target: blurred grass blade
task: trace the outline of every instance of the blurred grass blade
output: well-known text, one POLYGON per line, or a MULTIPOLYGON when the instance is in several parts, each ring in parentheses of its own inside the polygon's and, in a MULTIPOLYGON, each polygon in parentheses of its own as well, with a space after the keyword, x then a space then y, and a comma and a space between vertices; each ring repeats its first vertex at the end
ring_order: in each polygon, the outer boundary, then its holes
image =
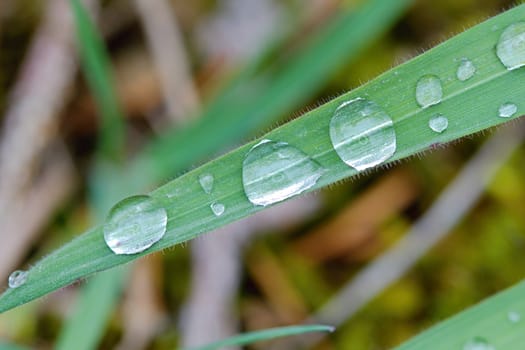
POLYGON ((423 349, 427 350, 440 349, 522 349, 525 342, 525 333, 524 329, 525 315, 525 281, 500 293, 465 311, 433 327, 400 346, 395 350, 410 350, 423 349))
MULTIPOLYGON (((525 17, 525 5, 521 5, 468 30, 420 56, 382 75, 376 79, 309 112, 303 116, 264 135, 264 139, 286 142, 305 153, 325 170, 317 183, 308 190, 313 191, 355 175, 357 171, 344 163, 335 152, 329 136, 329 125, 335 111, 341 104, 357 98, 366 98, 380 105, 392 119, 395 132, 397 148, 389 163, 420 153, 439 144, 447 143, 513 119, 498 117, 498 109, 503 103, 512 102, 516 104, 516 117, 525 113, 525 103, 522 97, 525 93, 525 69, 507 70, 497 57, 494 48, 505 28, 525 17), (432 74, 441 78, 444 94, 441 102, 430 108, 422 108, 416 103, 415 88, 421 76, 432 74), (477 68, 476 74, 467 82, 456 79, 458 64, 462 57, 469 57, 477 68), (448 129, 441 133, 434 132, 429 126, 430 119, 439 113, 448 118, 448 129)), ((0 311, 4 311, 57 289, 89 274, 131 261, 139 257, 186 241, 264 209, 260 206, 255 206, 247 199, 242 182, 242 165, 246 155, 258 141, 253 141, 172 181, 150 193, 151 197, 166 209, 168 220, 165 237, 148 249, 136 255, 115 255, 105 244, 101 227, 95 227, 38 262, 28 273, 26 283, 19 288, 7 290, 0 298, 0 311), (210 195, 201 189, 198 178, 204 174, 212 174, 215 179, 213 191, 210 195), (221 216, 215 216, 209 206, 218 200, 226 208, 221 216)), ((306 177, 309 173, 298 174, 306 177)))
MULTIPOLYGON (((130 173, 139 178, 135 180, 137 188, 163 181, 168 177, 185 170, 196 162, 244 138, 249 134, 266 127, 287 114, 292 112, 304 103, 323 87, 336 71, 354 59, 365 49, 372 45, 379 36, 388 30, 408 8, 413 0, 369 0, 355 9, 343 11, 288 59, 277 67, 272 67, 251 79, 239 79, 205 107, 201 117, 192 124, 181 130, 175 130, 156 140, 139 155, 130 173), (172 150, 186 150, 175 154, 172 150)), ((251 77, 251 73, 246 73, 246 77, 251 77)), ((247 70, 252 72, 253 66, 247 70)))
MULTIPOLYGON (((119 166, 109 163, 110 159, 114 162, 120 160, 124 154, 124 122, 111 78, 111 69, 107 52, 93 22, 82 5, 78 0, 71 0, 71 4, 77 29, 77 40, 82 57, 84 73, 88 80, 90 89, 96 99, 99 113, 99 127, 98 152, 90 173, 89 191, 90 203, 94 208, 95 216, 100 222, 111 205, 122 196, 122 187, 110 185, 117 183, 113 172, 119 166), (103 177, 107 181, 100 181, 103 177)), ((103 334, 107 321, 115 308, 128 274, 127 267, 105 271, 91 279, 82 289, 73 313, 64 325, 58 338, 56 349, 71 349, 88 350, 96 348, 103 334)))
POLYGON ((106 321, 114 310, 114 306, 120 295, 121 291, 121 287, 127 275, 120 269, 112 269, 98 275, 84 286, 75 310, 73 317, 69 319, 67 324, 57 340, 56 349, 70 350, 68 349, 87 350, 97 348, 98 343, 106 327, 106 321))
POLYGON ((305 326, 292 326, 267 329, 266 330, 250 332, 241 334, 204 346, 192 348, 186 350, 214 350, 229 346, 239 346, 248 345, 257 342, 295 335, 314 332, 333 332, 335 327, 323 325, 307 325, 305 326))
POLYGON ((24 347, 17 345, 6 343, 4 343, 0 342, 0 350, 28 350, 29 348, 24 347))
POLYGON ((122 114, 118 104, 112 79, 109 60, 102 41, 87 12, 79 0, 70 0, 73 11, 76 26, 79 45, 79 49, 84 72, 97 104, 100 117, 101 126, 99 129, 101 133, 99 140, 99 146, 101 153, 110 158, 115 159, 119 159, 123 156, 122 149, 122 145, 124 141, 124 131, 122 114))

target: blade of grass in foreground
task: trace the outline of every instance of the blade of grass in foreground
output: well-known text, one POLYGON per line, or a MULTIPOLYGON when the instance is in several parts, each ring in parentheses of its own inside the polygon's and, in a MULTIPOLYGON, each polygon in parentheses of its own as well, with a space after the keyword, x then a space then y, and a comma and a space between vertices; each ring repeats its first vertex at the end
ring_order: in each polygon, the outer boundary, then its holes
MULTIPOLYGON (((307 181, 320 172, 311 169, 324 169, 319 179, 308 191, 312 191, 357 174, 357 170, 346 165, 335 151, 330 138, 330 123, 338 107, 350 101, 373 101, 372 110, 379 107, 392 119, 396 148, 395 153, 382 164, 393 162, 421 152, 437 144, 448 142, 502 123, 525 112, 525 103, 522 98, 525 92, 525 68, 508 70, 496 56, 495 47, 507 27, 525 18, 525 4, 489 20, 444 43, 422 55, 386 73, 362 87, 343 95, 295 120, 264 135, 264 139, 287 143, 294 149, 293 154, 304 154, 310 167, 273 169, 286 179, 287 171, 294 171, 292 178, 300 177, 307 181), (476 68, 475 74, 466 82, 457 78, 458 66, 462 65, 464 58, 468 58, 476 68), (419 101, 435 100, 439 94, 436 86, 442 86, 442 96, 439 103, 427 108, 421 108, 416 99, 416 87, 419 83, 419 101), (508 112, 507 105, 511 102, 512 118, 499 117, 500 112, 508 112), (438 126, 443 126, 443 118, 447 118, 448 128, 438 128, 433 123, 436 117, 441 121, 438 126)), ((101 226, 94 228, 44 258, 28 272, 25 284, 15 289, 9 289, 0 298, 0 311, 4 311, 57 289, 89 274, 131 261, 139 257, 189 240, 214 229, 263 209, 249 200, 243 187, 243 162, 258 140, 243 146, 176 179, 150 193, 150 197, 167 212, 166 235, 149 249, 133 255, 115 255, 104 242, 101 226), (212 191, 204 191, 199 182, 199 176, 210 174, 215 178, 212 191), (223 210, 214 215, 212 204, 219 202, 223 210)), ((262 176, 254 179, 264 183, 265 175, 270 171, 274 163, 260 162, 262 176)), ((369 149, 371 157, 377 153, 377 149, 369 149)), ((521 50, 516 58, 525 61, 521 50)), ((373 133, 375 126, 368 126, 367 132, 373 133)), ((388 126, 388 134, 392 136, 388 126)))
POLYGON ((269 340, 277 338, 303 334, 313 332, 333 332, 335 327, 323 325, 307 325, 305 326, 292 326, 267 329, 260 331, 249 332, 242 334, 203 346, 189 349, 186 350, 213 350, 220 349, 227 346, 241 346, 251 344, 257 342, 269 340))
POLYGON ((396 348, 396 350, 409 350, 424 349, 428 350, 439 349, 520 349, 525 342, 525 332, 523 327, 525 323, 525 281, 500 293, 465 311, 435 326, 396 348))

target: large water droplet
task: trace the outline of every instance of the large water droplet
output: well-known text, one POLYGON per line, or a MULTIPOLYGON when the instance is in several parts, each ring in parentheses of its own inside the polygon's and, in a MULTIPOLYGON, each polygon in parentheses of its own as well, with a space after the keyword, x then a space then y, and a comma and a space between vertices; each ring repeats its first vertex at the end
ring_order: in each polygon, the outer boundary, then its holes
POLYGON ((429 127, 434 131, 438 133, 441 133, 445 131, 448 127, 448 119, 441 114, 440 114, 433 116, 429 121, 429 127))
POLYGON ((27 276, 27 271, 17 270, 13 272, 9 276, 8 280, 8 284, 9 288, 17 288, 21 286, 26 282, 27 276))
POLYGON ((500 60, 508 70, 513 70, 521 67, 525 65, 525 22, 521 21, 522 22, 517 22, 507 27, 500 36, 496 49, 497 55, 500 60))
POLYGON ((215 216, 221 216, 225 211, 225 205, 221 203, 212 203, 210 206, 211 209, 215 216))
POLYGON ((205 192, 205 193, 209 194, 212 192, 214 183, 214 179, 213 175, 209 174, 203 174, 199 176, 199 182, 202 188, 205 192))
POLYGON ((301 193, 314 186, 325 170, 318 163, 303 152, 285 142, 277 142, 269 140, 263 140, 251 148, 244 159, 242 172, 244 191, 252 204, 265 206, 279 202, 293 196, 301 193))
POLYGON ((374 102, 362 98, 358 98, 339 105, 330 122, 330 136, 333 147, 341 159, 350 166, 360 171, 370 168, 382 163, 393 155, 396 149, 396 137, 392 119, 381 107, 374 102))
POLYGON ((137 195, 125 199, 115 205, 111 210, 103 227, 104 237, 106 243, 113 252, 117 254, 134 254, 144 251, 162 238, 166 232, 167 220, 167 214, 166 210, 150 197, 145 195, 137 195))
POLYGON ((421 107, 426 108, 430 106, 435 105, 441 102, 443 95, 441 80, 437 76, 433 75, 425 75, 418 80, 416 87, 416 99, 418 103, 421 107))
POLYGON ((457 70, 456 74, 457 78, 461 81, 465 81, 473 77, 476 71, 476 67, 474 65, 472 61, 466 58, 462 58, 457 70))
POLYGON ((512 323, 519 323, 521 320, 521 315, 517 312, 513 311, 509 311, 507 315, 508 320, 512 323))
POLYGON ((463 350, 495 350, 495 348, 485 339, 481 337, 475 337, 469 341, 464 345, 463 350))
POLYGON ((508 118, 514 115, 517 111, 517 107, 515 104, 511 103, 505 103, 500 106, 498 111, 499 113, 499 117, 506 118, 508 118))

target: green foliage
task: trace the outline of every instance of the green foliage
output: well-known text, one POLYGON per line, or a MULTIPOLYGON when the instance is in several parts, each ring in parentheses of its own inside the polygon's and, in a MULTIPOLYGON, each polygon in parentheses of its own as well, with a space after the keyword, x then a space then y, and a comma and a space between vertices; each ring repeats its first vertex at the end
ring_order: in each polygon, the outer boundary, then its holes
MULTIPOLYGON (((263 138, 287 142, 311 157, 327 170, 311 190, 315 190, 357 174, 357 171, 344 164, 334 151, 329 137, 328 126, 335 110, 341 103, 360 97, 374 101, 387 111, 393 120, 397 139, 397 151, 388 162, 393 162, 421 152, 437 143, 445 143, 502 123, 507 120, 497 116, 499 105, 511 101, 517 104, 517 115, 523 113, 525 108, 520 98, 525 89, 521 83, 525 70, 507 70, 497 58, 494 48, 503 29, 525 16, 525 6, 520 6, 487 21, 444 43, 422 55, 388 72, 359 88, 341 96, 293 121, 266 134, 263 138), (443 84, 443 99, 440 104, 425 109, 419 108, 415 98, 415 86, 420 77, 427 74, 439 76, 443 84), (471 59, 477 68, 477 73, 467 82, 456 79, 456 72, 460 59, 465 57, 471 59), (434 133, 428 126, 429 119, 437 113, 445 115, 449 120, 449 128, 441 134, 434 133)), ((241 168, 245 156, 257 140, 180 177, 150 193, 153 198, 166 208, 169 218, 166 236, 151 248, 142 253, 131 256, 114 255, 104 243, 101 227, 95 227, 40 261, 29 271, 26 284, 19 288, 6 291, 0 298, 0 310, 4 311, 57 289, 89 274, 125 263, 144 255, 194 238, 204 233, 264 209, 250 204, 243 190, 241 168), (212 196, 206 195, 199 186, 198 177, 205 173, 214 174, 216 185, 212 196), (210 211, 210 204, 219 199, 226 207, 225 214, 216 218, 210 211)))
POLYGON ((525 281, 486 300, 478 305, 467 310, 435 326, 410 340, 406 343, 396 348, 398 350, 426 349, 519 349, 519 344, 523 344, 525 335, 523 329, 525 310, 525 300, 523 296, 525 292, 525 281), (478 345, 478 347, 466 347, 469 343, 478 345), (483 343, 487 347, 482 347, 483 343))
POLYGON ((79 0, 70 0, 75 19, 81 59, 87 80, 97 103, 101 122, 99 145, 100 150, 103 155, 117 160, 123 156, 122 151, 124 136, 123 120, 116 96, 109 62, 109 58, 106 53, 104 45, 86 11, 83 7, 79 0))
POLYGON ((330 326, 320 325, 309 325, 305 326, 292 326, 268 329, 264 330, 245 333, 207 345, 200 347, 189 349, 187 350, 211 350, 220 349, 229 346, 241 346, 251 344, 256 342, 269 340, 277 338, 314 332, 333 332, 334 328, 330 326))

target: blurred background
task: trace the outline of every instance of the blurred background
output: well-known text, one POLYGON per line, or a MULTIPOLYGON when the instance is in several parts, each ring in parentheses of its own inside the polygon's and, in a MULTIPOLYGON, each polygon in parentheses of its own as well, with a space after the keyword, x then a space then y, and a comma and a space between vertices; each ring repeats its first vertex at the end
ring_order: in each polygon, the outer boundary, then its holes
MULTIPOLYGON (((100 143, 108 140, 108 130, 102 129, 96 102, 79 64, 75 26, 67 0, 0 0, 0 281, 5 288, 11 271, 23 269, 101 220, 111 205, 126 195, 147 191, 359 85, 469 27, 510 7, 513 1, 431 0, 399 1, 399 6, 384 0, 85 0, 84 4, 92 16, 108 51, 111 75, 124 124, 122 157, 117 160, 100 156, 100 143)), ((30 348, 48 349, 68 343, 68 335, 79 327, 86 339, 77 338, 77 349, 168 349, 200 345, 245 331, 315 321, 338 325, 336 333, 321 337, 305 337, 251 345, 252 349, 387 349, 397 345, 439 321, 521 280, 525 269, 525 196, 523 150, 518 139, 510 141, 504 129, 474 136, 401 163, 281 204, 192 242, 146 257, 117 272, 122 278, 80 282, 0 316, 0 339, 30 348), (83 312, 100 308, 107 312, 95 317, 82 317, 83 312), (80 302, 90 292, 93 298, 80 302), (93 322, 97 331, 87 331, 93 322)))

